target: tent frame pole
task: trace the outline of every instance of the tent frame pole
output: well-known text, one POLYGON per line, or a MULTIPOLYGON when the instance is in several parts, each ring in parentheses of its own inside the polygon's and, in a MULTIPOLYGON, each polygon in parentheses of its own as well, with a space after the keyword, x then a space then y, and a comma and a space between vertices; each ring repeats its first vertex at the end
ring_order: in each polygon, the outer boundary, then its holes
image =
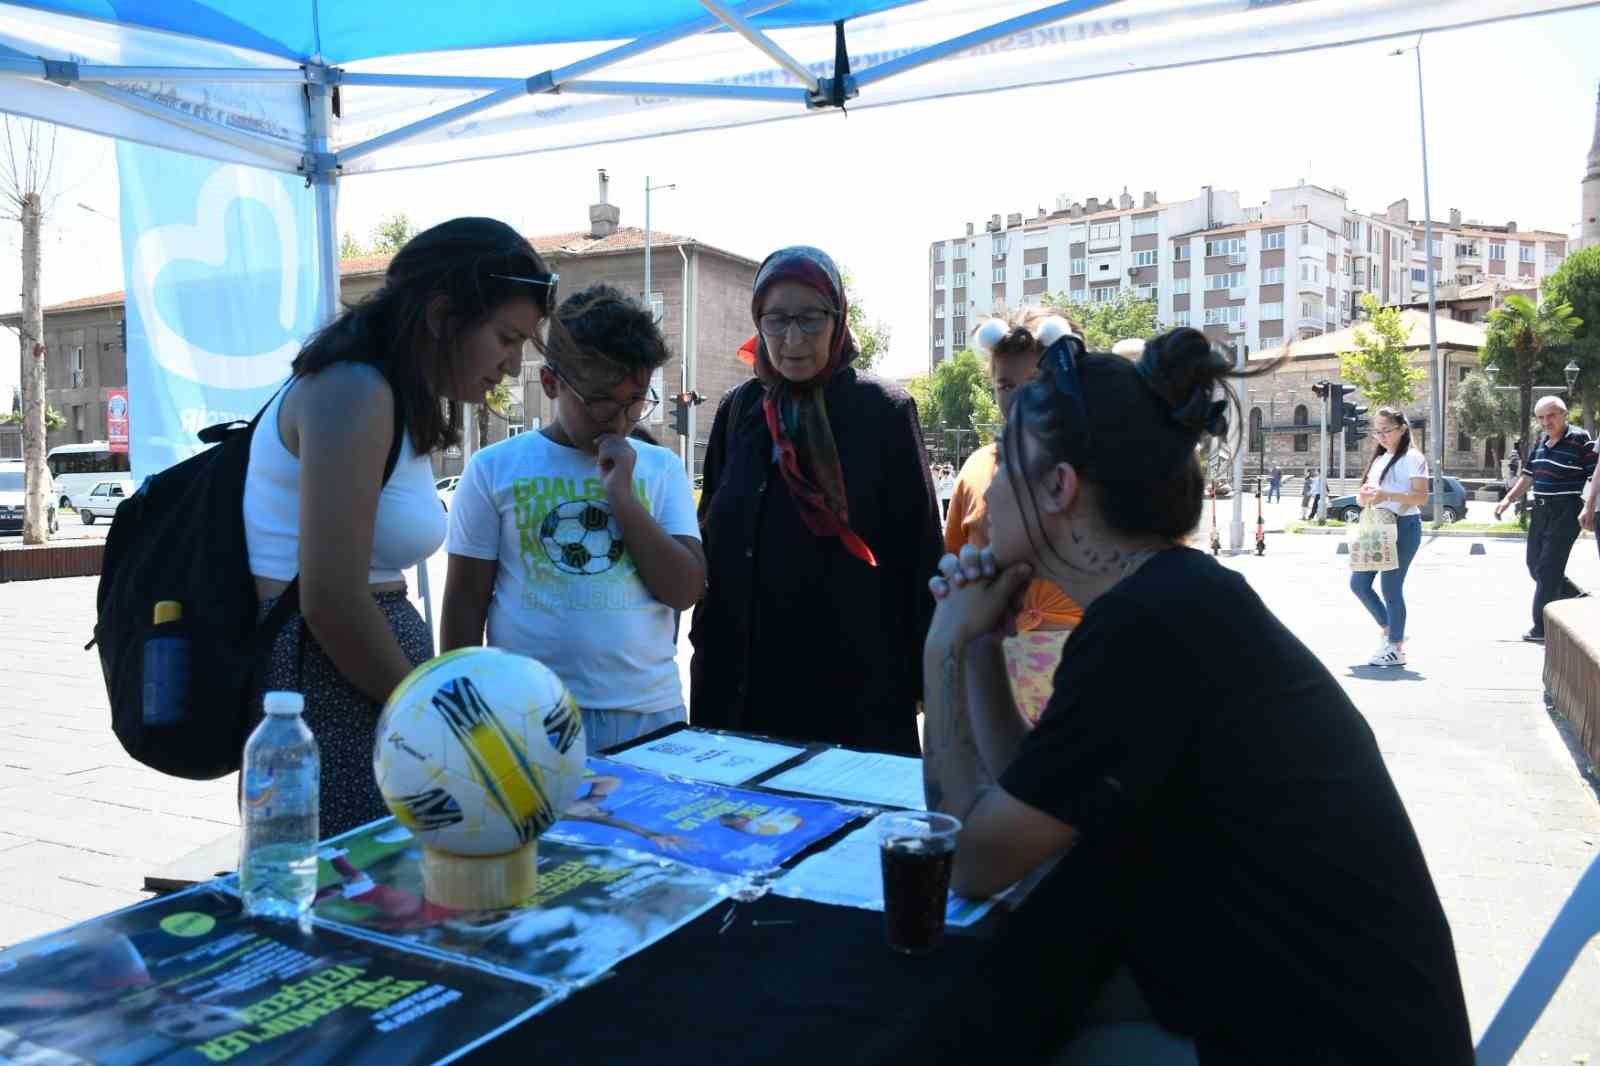
POLYGON ((801 81, 812 94, 820 91, 820 82, 818 76, 766 35, 751 25, 747 18, 725 6, 717 0, 699 0, 703 7, 714 14, 719 20, 801 81))
POLYGON ((333 119, 333 91, 328 68, 318 64, 308 64, 307 73, 310 77, 306 86, 308 119, 308 149, 302 164, 308 184, 313 190, 317 239, 318 282, 317 319, 319 328, 331 321, 339 310, 339 284, 337 218, 337 197, 338 161, 330 149, 333 119))

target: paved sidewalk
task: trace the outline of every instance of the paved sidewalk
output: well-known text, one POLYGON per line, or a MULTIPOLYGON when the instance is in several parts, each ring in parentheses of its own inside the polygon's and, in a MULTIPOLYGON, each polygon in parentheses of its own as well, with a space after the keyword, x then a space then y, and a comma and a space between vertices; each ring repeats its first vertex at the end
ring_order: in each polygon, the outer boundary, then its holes
MULTIPOLYGON (((1471 557, 1468 539, 1426 539, 1408 583, 1411 612, 1408 670, 1382 671, 1363 665, 1375 642, 1375 628, 1346 588, 1348 569, 1333 537, 1270 536, 1268 555, 1224 560, 1247 576, 1273 609, 1318 652, 1370 720, 1416 826, 1454 932, 1474 1033, 1480 1033, 1600 842, 1600 806, 1542 702, 1542 650, 1517 638, 1527 628, 1532 586, 1522 565, 1522 544, 1487 542, 1487 556, 1471 557)), ((233 780, 196 784, 162 777, 129 761, 113 737, 95 653, 81 651, 92 625, 95 578, 0 585, 0 657, 6 680, 0 690, 0 808, 9 815, 0 835, 0 944, 11 943, 137 900, 144 874, 226 833, 236 824, 233 780)), ((1590 945, 1518 1059, 1519 1064, 1600 1063, 1600 945, 1590 945)), ((1569 571, 1579 583, 1600 592, 1600 563, 1590 542, 1583 542, 1569 571)), ((1218 624, 1199 639, 1249 639, 1218 624)), ((443 589, 443 566, 433 567, 435 592, 443 589)))

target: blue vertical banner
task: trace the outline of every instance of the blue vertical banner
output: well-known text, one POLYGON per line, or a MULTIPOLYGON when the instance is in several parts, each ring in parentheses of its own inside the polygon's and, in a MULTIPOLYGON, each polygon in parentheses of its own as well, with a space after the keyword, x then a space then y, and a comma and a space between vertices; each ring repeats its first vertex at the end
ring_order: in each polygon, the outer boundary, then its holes
POLYGON ((117 153, 121 189, 122 244, 126 285, 126 339, 131 422, 130 462, 137 481, 201 451, 198 430, 215 423, 252 417, 286 378, 299 347, 316 326, 317 268, 313 196, 302 178, 119 141, 117 153))

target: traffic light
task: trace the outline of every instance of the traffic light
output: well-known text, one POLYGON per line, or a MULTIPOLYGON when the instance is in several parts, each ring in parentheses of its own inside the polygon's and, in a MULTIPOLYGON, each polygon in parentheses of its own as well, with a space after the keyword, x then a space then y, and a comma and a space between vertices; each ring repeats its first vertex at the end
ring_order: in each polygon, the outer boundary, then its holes
POLYGON ((1343 405, 1342 424, 1346 430, 1347 445, 1353 449, 1358 448, 1370 425, 1367 415, 1370 408, 1346 401, 1343 405))
POLYGON ((703 402, 705 398, 696 392, 690 391, 673 395, 669 399, 669 412, 674 431, 681 437, 689 437, 689 412, 692 407, 703 402))

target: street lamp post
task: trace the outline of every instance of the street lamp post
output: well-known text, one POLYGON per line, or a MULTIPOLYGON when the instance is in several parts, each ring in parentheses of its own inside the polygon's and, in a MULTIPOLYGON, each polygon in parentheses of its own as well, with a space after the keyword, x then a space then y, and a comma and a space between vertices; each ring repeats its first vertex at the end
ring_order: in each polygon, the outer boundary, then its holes
POLYGON ((653 315, 652 292, 651 206, 651 192, 661 190, 675 190, 676 184, 651 185, 651 178, 647 176, 645 183, 645 193, 643 267, 644 279, 644 305, 653 315))
MULTIPOLYGON (((1434 483, 1434 499, 1442 501, 1444 497, 1442 450, 1445 422, 1443 403, 1443 368, 1441 364, 1437 340, 1436 313, 1436 286, 1431 205, 1420 38, 1410 49, 1397 49, 1389 55, 1402 55, 1408 50, 1415 53, 1416 62, 1425 222, 1424 229, 1426 279, 1428 298, 1429 349, 1432 368, 1431 381, 1431 395, 1434 425, 1430 438, 1431 461, 1434 483)), ((1442 507, 1436 510, 1435 528, 1440 528, 1442 507)))

